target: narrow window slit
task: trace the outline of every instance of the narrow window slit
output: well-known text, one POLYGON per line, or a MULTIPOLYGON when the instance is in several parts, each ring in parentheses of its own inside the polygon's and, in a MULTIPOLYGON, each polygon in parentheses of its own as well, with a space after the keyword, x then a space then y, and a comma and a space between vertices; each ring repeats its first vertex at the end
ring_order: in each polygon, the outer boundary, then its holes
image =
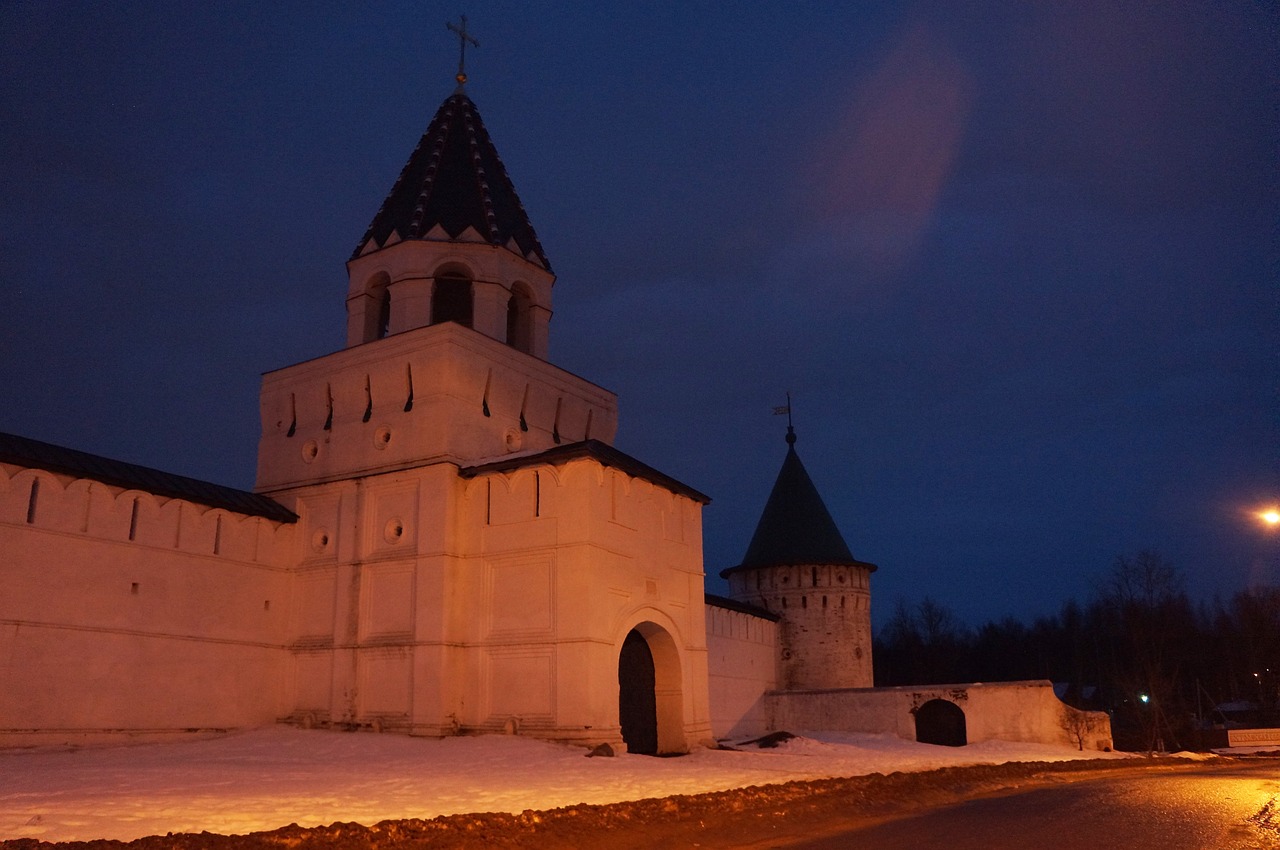
POLYGON ((38 478, 33 478, 30 489, 26 520, 27 524, 34 524, 35 521, 40 482, 38 478))
POLYGON ((132 504, 128 538, 131 542, 136 539, 137 528, 139 513, 139 499, 135 497, 132 504))
POLYGON ((535 517, 540 517, 540 472, 535 470, 535 517))
POLYGON ((291 422, 286 434, 286 437, 291 437, 295 435, 296 431, 297 416, 296 413, 296 394, 290 393, 291 422))
POLYGON ((326 384, 327 406, 327 417, 323 426, 323 430, 328 431, 332 429, 333 413, 333 401, 331 385, 326 384))
POLYGON ((562 405, 562 398, 557 398, 555 415, 553 425, 552 435, 553 443, 557 445, 561 443, 560 431, 559 429, 562 405))
POLYGON ((370 421, 372 413, 372 405, 371 384, 370 377, 366 375, 366 407, 361 421, 366 423, 370 421))
POLYGON ((215 526, 215 532, 213 544, 213 554, 217 555, 220 554, 220 550, 222 527, 222 516, 220 515, 216 517, 215 526))
POLYGON ((407 386, 407 399, 403 408, 404 412, 410 412, 413 407, 414 399, 413 382, 411 364, 406 364, 407 386))

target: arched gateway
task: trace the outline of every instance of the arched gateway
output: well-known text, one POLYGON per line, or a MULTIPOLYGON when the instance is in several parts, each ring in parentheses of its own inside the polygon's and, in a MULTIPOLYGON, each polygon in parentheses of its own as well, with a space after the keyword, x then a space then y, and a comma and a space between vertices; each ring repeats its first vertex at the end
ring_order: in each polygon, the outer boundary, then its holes
POLYGON ((658 733, 655 691, 655 671, 653 657, 647 642, 639 632, 633 629, 626 636, 619 658, 618 676, 619 682, 619 716, 622 737, 630 753, 655 755, 658 751, 658 733))
POLYGON ((619 695, 619 720, 622 736, 629 752, 652 755, 687 752, 688 748, 684 733, 683 700, 679 654, 675 642, 668 631, 653 622, 642 622, 628 632, 620 649, 618 667, 619 695))
POLYGON ((965 746, 967 742, 966 720, 963 709, 954 703, 944 699, 936 698, 923 703, 915 712, 916 738, 917 742, 948 746, 965 746))

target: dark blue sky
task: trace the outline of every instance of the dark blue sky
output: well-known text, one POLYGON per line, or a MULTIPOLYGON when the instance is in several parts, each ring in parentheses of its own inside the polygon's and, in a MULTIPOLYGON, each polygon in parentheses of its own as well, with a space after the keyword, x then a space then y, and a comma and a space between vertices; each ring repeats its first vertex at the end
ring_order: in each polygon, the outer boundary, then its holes
MULTIPOLYGON (((510 1, 467 11, 481 48, 469 52, 469 87, 558 274, 551 360, 620 394, 619 447, 714 497, 704 516, 708 574, 738 563, 784 455, 784 421, 769 414, 792 391, 801 455, 856 556, 876 563, 873 615, 882 624, 896 600, 933 596, 970 621, 1051 613, 1068 597, 1085 598, 1117 554, 1155 547, 1183 571, 1195 597, 1227 596, 1251 582, 1280 583, 1280 536, 1264 533, 1250 512, 1279 499, 1280 14, 1268 3, 974 3, 688 4, 661 14, 650 4, 558 4, 554 12, 510 1)), ((341 4, 11 2, 0 5, 0 269, 6 294, 0 316, 0 429, 246 489, 253 485, 259 373, 342 347, 346 260, 453 81, 457 45, 443 25, 462 9, 430 3, 341 4)))

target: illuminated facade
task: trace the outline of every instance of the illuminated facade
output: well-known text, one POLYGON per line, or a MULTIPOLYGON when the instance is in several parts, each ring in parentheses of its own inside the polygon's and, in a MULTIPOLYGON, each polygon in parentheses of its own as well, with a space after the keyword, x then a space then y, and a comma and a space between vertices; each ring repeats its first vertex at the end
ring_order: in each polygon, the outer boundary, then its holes
MULTIPOLYGON (((437 736, 499 731, 642 752, 683 752, 720 734, 766 731, 789 710, 788 691, 838 688, 872 703, 869 575, 876 567, 853 559, 792 447, 744 562, 728 572, 733 600, 705 596, 700 515, 706 496, 612 447, 618 417, 616 396, 548 361, 554 273, 475 108, 461 87, 444 102, 348 262, 347 345, 341 351, 265 374, 260 397, 261 430, 255 492, 243 492, 16 437, 0 434, 0 542, 6 591, 0 595, 0 746, 172 736, 280 723, 437 736)), ((859 715, 887 731, 913 708, 894 699, 859 715)), ((813 716, 850 720, 826 697, 813 716)))
POLYGON ((3 548, 14 557, 16 578, 0 603, 6 680, 24 683, 0 695, 0 735, 43 740, 117 732, 152 735, 194 728, 233 728, 277 721, 433 735, 502 730, 583 743, 628 744, 632 750, 678 752, 710 739, 701 547, 702 494, 614 449, 616 396, 547 362, 554 274, 474 105, 460 88, 441 106, 349 262, 347 348, 264 376, 261 397, 262 432, 252 513, 159 472, 163 493, 148 492, 146 471, 122 464, 115 478, 94 480, 94 458, 46 446, 63 463, 40 463, 41 445, 14 437, 4 458, 3 548))

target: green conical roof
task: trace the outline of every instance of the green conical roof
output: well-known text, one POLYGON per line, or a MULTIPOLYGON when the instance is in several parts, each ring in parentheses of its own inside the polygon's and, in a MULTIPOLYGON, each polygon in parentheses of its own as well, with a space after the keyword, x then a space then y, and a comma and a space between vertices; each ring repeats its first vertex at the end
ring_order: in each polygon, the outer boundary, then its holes
POLYGON ((787 454, 741 564, 723 571, 721 577, 740 570, 789 565, 853 565, 875 570, 876 566, 855 559, 794 448, 795 433, 789 428, 787 454))

